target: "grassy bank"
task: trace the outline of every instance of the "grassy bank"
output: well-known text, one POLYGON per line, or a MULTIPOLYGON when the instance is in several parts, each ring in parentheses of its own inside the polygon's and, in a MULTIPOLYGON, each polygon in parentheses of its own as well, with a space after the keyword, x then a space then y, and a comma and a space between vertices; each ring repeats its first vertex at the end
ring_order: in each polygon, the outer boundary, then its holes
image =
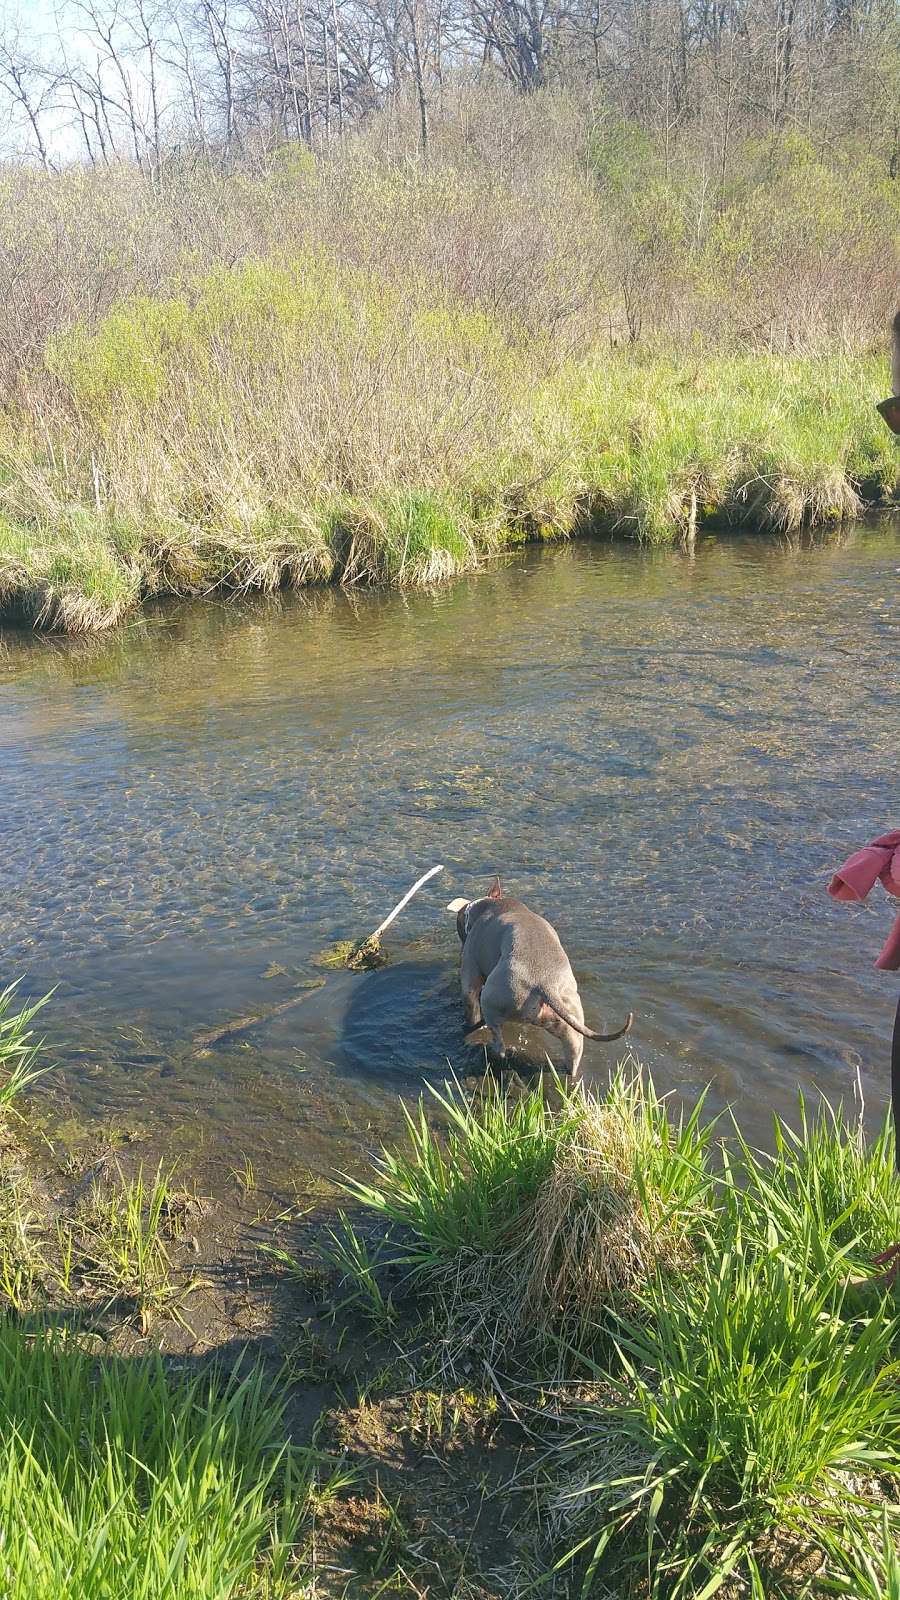
MULTIPOLYGON (((900 1524, 900 1311, 872 1259, 900 1234, 900 1197, 888 1128, 873 1142, 829 1110, 801 1115, 799 1133, 777 1123, 771 1156, 749 1150, 733 1126, 711 1128, 700 1107, 678 1118, 631 1065, 596 1099, 549 1086, 447 1090, 433 1109, 409 1111, 406 1136, 375 1160, 369 1178, 343 1186, 355 1213, 298 1236, 281 1203, 267 1225, 252 1171, 239 1176, 257 1256, 240 1254, 241 1318, 252 1305, 254 1279, 273 1272, 286 1298, 279 1338, 269 1339, 265 1373, 245 1334, 229 1340, 211 1324, 199 1342, 188 1324, 204 1291, 201 1248, 195 1201, 160 1171, 151 1183, 107 1164, 67 1199, 21 1167, 13 1130, 38 1061, 30 1022, 7 996, 0 1010, 2 1216, 0 1220, 0 1425, 8 1445, 0 1493, 14 1600, 64 1595, 289 1600, 404 1595, 502 1600, 544 1587, 559 1596, 824 1600, 826 1596, 897 1597, 900 1524), (157 1353, 173 1324, 186 1334, 178 1355, 157 1353)), ((259 1306, 241 1327, 263 1327, 259 1306)))
POLYGON ((58 1168, 27 1092, 48 1070, 33 1025, 41 1004, 21 1007, 13 987, 0 994, 0 1423, 4 1440, 0 1503, 3 1532, 3 1595, 17 1600, 312 1600, 317 1594, 314 1521, 343 1481, 318 1452, 292 1438, 290 1386, 243 1341, 222 1360, 192 1335, 182 1316, 197 1272, 179 1269, 177 1241, 197 1226, 202 1204, 160 1167, 150 1181, 101 1160, 90 1183, 68 1155, 58 1168), (180 1355, 162 1354, 163 1330, 175 1318, 187 1336, 180 1355))
POLYGON ((757 356, 685 359, 584 356, 547 371, 534 347, 522 348, 485 315, 413 303, 382 288, 362 290, 342 273, 307 260, 270 268, 257 263, 205 279, 192 300, 146 301, 118 309, 91 334, 78 331, 54 341, 50 357, 58 398, 40 427, 0 428, 0 603, 2 614, 68 632, 109 626, 147 596, 274 588, 320 582, 422 584, 475 568, 486 558, 528 539, 593 534, 668 543, 710 522, 789 532, 857 517, 866 502, 893 496, 900 482, 897 452, 872 406, 886 386, 881 360, 757 356))
POLYGON ((146 596, 323 582, 427 583, 469 568, 524 539, 590 533, 667 542, 711 521, 788 531, 857 516, 864 501, 897 493, 898 453, 872 405, 887 392, 886 330, 895 305, 898 187, 873 154, 848 135, 842 145, 789 133, 729 142, 729 170, 711 190, 706 147, 684 137, 677 150, 583 94, 544 91, 524 99, 484 90, 448 94, 423 162, 413 124, 386 118, 328 151, 283 144, 241 171, 177 162, 155 187, 125 165, 43 174, 11 166, 0 179, 0 379, 0 615, 69 631, 111 625, 146 596))
POLYGON ((829 1111, 803 1119, 799 1136, 778 1125, 775 1156, 757 1156, 738 1139, 723 1170, 710 1161, 710 1130, 695 1116, 673 1123, 649 1086, 625 1074, 601 1101, 564 1095, 552 1111, 538 1092, 511 1103, 492 1094, 474 1105, 454 1092, 444 1103, 453 1133, 445 1147, 422 1119, 410 1121, 406 1151, 385 1153, 373 1184, 354 1184, 354 1194, 397 1230, 390 1251, 431 1309, 445 1374, 486 1369, 505 1373, 514 1413, 544 1434, 544 1451, 533 1482, 550 1547, 577 1594, 631 1596, 895 1594, 900 1513, 900 1406, 897 1301, 873 1281, 872 1259, 900 1230, 900 1198, 887 1130, 873 1146, 829 1111))

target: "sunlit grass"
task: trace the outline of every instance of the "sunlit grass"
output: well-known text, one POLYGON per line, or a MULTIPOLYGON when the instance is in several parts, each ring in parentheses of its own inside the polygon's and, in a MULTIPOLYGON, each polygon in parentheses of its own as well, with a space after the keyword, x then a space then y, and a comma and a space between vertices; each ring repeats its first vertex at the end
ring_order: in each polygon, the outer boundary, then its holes
POLYGON ((710 1181, 705 1154, 711 1130, 701 1124, 701 1106, 679 1121, 671 1121, 651 1084, 643 1085, 632 1066, 617 1073, 606 1096, 599 1101, 556 1085, 557 1106, 550 1107, 540 1087, 512 1101, 489 1086, 474 1104, 456 1089, 433 1095, 450 1129, 445 1135, 430 1123, 423 1103, 407 1117, 407 1148, 382 1152, 373 1182, 347 1181, 349 1192, 396 1229, 388 1259, 440 1300, 449 1358, 484 1342, 507 1357, 565 1366, 571 1345, 592 1341, 602 1331, 607 1312, 625 1303, 658 1263, 674 1269, 690 1260, 690 1239, 707 1207, 710 1181))
POLYGON ((45 1219, 40 1214, 27 1180, 19 1174, 9 1173, 0 1177, 0 1306, 23 1314, 39 1301, 51 1272, 45 1219))
POLYGON ((880 1513, 851 1507, 828 1534, 825 1543, 830 1561, 830 1592, 850 1600, 900 1600, 900 1527, 895 1508, 881 1508, 880 1513))
POLYGON ((282 1399, 257 1372, 227 1381, 169 1374, 158 1355, 131 1360, 94 1359, 72 1338, 51 1330, 32 1334, 0 1326, 0 1420, 5 1444, 0 1479, 0 1522, 3 1528, 3 1593, 10 1600, 110 1600, 114 1595, 163 1600, 298 1600, 309 1591, 303 1579, 298 1533, 311 1493, 311 1461, 285 1443, 282 1399))
POLYGON ((166 1234, 166 1221, 172 1194, 172 1174, 160 1164, 151 1179, 146 1179, 142 1167, 129 1179, 118 1168, 112 1181, 95 1180, 73 1226, 78 1265, 86 1287, 102 1299, 131 1301, 145 1328, 153 1315, 175 1299, 177 1291, 166 1234))
POLYGON ((847 1121, 824 1101, 812 1111, 801 1096, 797 1130, 784 1123, 775 1123, 773 1153, 752 1152, 735 1129, 740 1151, 738 1170, 742 1187, 729 1186, 721 1217, 725 1230, 735 1228, 733 1210, 737 1207, 746 1232, 766 1245, 777 1239, 794 1252, 803 1251, 812 1269, 826 1278, 864 1272, 875 1256, 900 1237, 900 1184, 894 1162, 894 1129, 887 1118, 875 1138, 869 1141, 860 1121, 847 1121))
MULTIPOLYGON (((146 1330, 153 1316, 167 1307, 172 1311, 191 1286, 180 1281, 173 1264, 169 1242, 184 1225, 185 1211, 199 1203, 195 1196, 173 1185, 173 1171, 160 1163, 152 1176, 146 1177, 142 1166, 130 1176, 117 1165, 113 1173, 94 1179, 88 1194, 73 1207, 51 1208, 46 1195, 39 1196, 14 1143, 0 1169, 0 1307, 20 1313, 40 1307, 86 1301, 125 1303, 146 1330)), ((0 994, 0 1108, 15 1108, 18 1097, 50 1068, 41 1064, 43 1045, 34 1035, 33 1020, 50 996, 29 1005, 19 1005, 16 983, 0 994)))
POLYGON ((124 1319, 134 1318, 146 1332, 163 1311, 178 1317, 180 1304, 195 1285, 176 1270, 169 1241, 183 1221, 170 1175, 161 1166, 148 1181, 141 1168, 130 1178, 118 1169, 107 1180, 95 1180, 89 1194, 72 1209, 50 1210, 47 1199, 14 1163, 0 1174, 0 1310, 27 1311, 79 1306, 116 1307, 124 1319))
POLYGON ((708 1584, 711 1595, 737 1570, 748 1581, 758 1545, 768 1537, 818 1544, 836 1509, 850 1510, 857 1498, 879 1505, 885 1483, 900 1470, 900 1368, 894 1356, 900 1321, 885 1305, 852 1309, 830 1279, 821 1279, 802 1256, 777 1245, 764 1251, 737 1236, 724 1251, 705 1253, 696 1272, 659 1277, 638 1300, 643 1316, 621 1321, 616 1341, 618 1360, 601 1371, 603 1397, 572 1412, 572 1434, 556 1449, 556 1512, 578 1507, 571 1523, 583 1530, 581 1550, 595 1560, 606 1550, 627 1564, 639 1554, 649 1595, 692 1595, 708 1584))
POLYGON ((50 997, 46 996, 30 1005, 18 1005, 18 983, 13 983, 0 993, 0 1107, 11 1105, 21 1093, 50 1069, 46 1066, 38 1066, 42 1046, 41 1041, 35 1039, 31 1023, 50 997))
POLYGON ((375 1160, 373 1182, 346 1180, 347 1191, 389 1223, 403 1226, 405 1232, 397 1247, 397 1260, 418 1278, 473 1248, 488 1253, 499 1247, 548 1174, 565 1130, 580 1123, 583 1109, 574 1095, 559 1114, 548 1108, 539 1089, 511 1103, 489 1088, 475 1105, 456 1087, 444 1093, 431 1089, 431 1096, 450 1128, 446 1135, 437 1131, 421 1100, 415 1114, 405 1109, 407 1148, 386 1150, 375 1160))
POLYGON ((114 306, 100 322, 55 336, 45 354, 53 388, 33 428, 22 415, 0 426, 0 610, 48 628, 79 631, 112 625, 144 596, 224 589, 240 592, 322 582, 429 584, 477 567, 484 558, 524 540, 592 532, 663 543, 689 536, 711 520, 789 533, 855 518, 863 509, 862 493, 892 494, 900 484, 898 457, 873 404, 884 389, 883 363, 869 358, 701 354, 696 360, 653 351, 630 355, 587 346, 573 360, 553 355, 545 338, 455 303, 434 286, 378 279, 310 250, 294 257, 221 266, 193 281, 188 295, 137 298, 114 306))
POLYGON ((580 1594, 685 1597, 894 1593, 900 1517, 900 1310, 879 1282, 873 1258, 898 1236, 900 1209, 887 1124, 873 1144, 835 1112, 801 1113, 798 1131, 777 1122, 773 1156, 756 1155, 736 1134, 713 1164, 699 1110, 676 1119, 634 1070, 618 1074, 600 1098, 563 1095, 554 1110, 536 1093, 512 1101, 495 1090, 470 1103, 454 1090, 440 1100, 450 1131, 442 1138, 420 1112, 409 1118, 406 1147, 380 1157, 373 1182, 352 1184, 353 1194, 395 1229, 391 1253, 432 1312, 436 1351, 448 1375, 498 1364, 531 1391, 563 1378, 540 1467, 538 1493, 557 1558, 580 1594))

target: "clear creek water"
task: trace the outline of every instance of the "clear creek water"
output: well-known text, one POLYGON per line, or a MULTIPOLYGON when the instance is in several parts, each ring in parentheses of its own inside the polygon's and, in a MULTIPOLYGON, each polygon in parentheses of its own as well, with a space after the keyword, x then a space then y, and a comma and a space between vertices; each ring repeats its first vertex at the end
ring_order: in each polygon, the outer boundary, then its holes
MULTIPOLYGON (((851 1100, 858 1077, 873 1122, 885 1105, 896 979, 872 968, 892 911, 879 889, 867 909, 833 905, 824 892, 830 870, 850 849, 900 820, 899 523, 886 521, 835 540, 797 545, 749 538, 700 542, 694 555, 587 544, 532 551, 431 594, 309 594, 160 606, 108 638, 69 641, 0 635, 0 984, 21 976, 30 995, 58 986, 43 1024, 58 1066, 53 1093, 75 1123, 139 1124, 168 1149, 227 1166, 246 1155, 280 1187, 354 1165, 399 1126, 399 1099, 480 1059, 462 1045, 451 896, 481 892, 493 875, 557 924, 580 981, 588 1019, 601 1028, 636 1010, 633 1048, 663 1086, 691 1101, 707 1082, 713 1110, 732 1103, 752 1138, 765 1142, 773 1110, 794 1117, 798 1087, 851 1100), (367 933, 423 870, 440 860, 447 868, 405 911, 386 939, 391 964, 371 974, 324 973, 315 958, 334 939, 367 933), (202 1043, 208 1033, 303 993, 302 1002, 247 1030, 202 1043)), ((602 1078, 615 1056, 609 1047, 587 1045, 587 1073, 602 1078)), ((522 1041, 538 1057, 547 1037, 522 1041)))

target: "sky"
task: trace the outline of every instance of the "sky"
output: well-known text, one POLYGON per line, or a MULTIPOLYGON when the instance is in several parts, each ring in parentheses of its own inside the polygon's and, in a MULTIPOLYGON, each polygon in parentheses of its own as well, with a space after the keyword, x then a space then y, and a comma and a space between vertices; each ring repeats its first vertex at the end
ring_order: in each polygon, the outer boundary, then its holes
POLYGON ((55 0, 0 0, 0 27, 9 20, 21 19, 23 25, 27 25, 29 31, 55 30, 55 0))

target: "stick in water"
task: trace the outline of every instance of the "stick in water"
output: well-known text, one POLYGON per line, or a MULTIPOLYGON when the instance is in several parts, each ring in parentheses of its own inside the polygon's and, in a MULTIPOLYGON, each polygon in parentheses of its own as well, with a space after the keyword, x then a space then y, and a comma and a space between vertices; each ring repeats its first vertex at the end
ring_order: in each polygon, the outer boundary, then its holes
POLYGON ((436 874, 443 870, 443 864, 434 866, 421 876, 394 907, 389 914, 369 937, 373 939, 378 939, 423 885, 436 874))
POLYGON ((381 950, 380 937, 424 884, 443 869, 443 865, 439 864, 433 867, 420 877, 395 906, 374 932, 359 943, 353 950, 347 959, 346 966, 357 970, 384 964, 386 958, 381 950))
MULTIPOLYGON (((407 892, 372 934, 357 944, 346 959, 346 967, 359 970, 382 965, 386 959, 380 951, 380 935, 384 932, 423 885, 444 868, 439 864, 428 870, 407 892)), ((265 1022, 311 998, 318 990, 318 986, 263 1011, 245 1016, 198 1035, 194 1041, 194 1051, 205 1050, 226 1038, 245 1032, 260 1023, 265 1022)))

